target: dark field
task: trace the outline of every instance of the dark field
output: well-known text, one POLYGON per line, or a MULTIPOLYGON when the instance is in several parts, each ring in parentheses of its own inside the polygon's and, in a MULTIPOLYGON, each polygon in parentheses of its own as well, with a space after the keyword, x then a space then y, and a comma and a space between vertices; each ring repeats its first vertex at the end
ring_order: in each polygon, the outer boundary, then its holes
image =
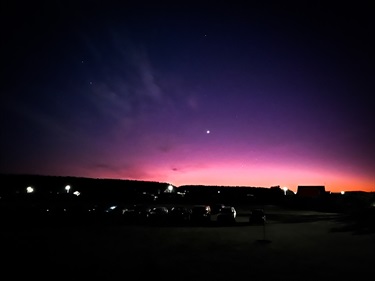
POLYGON ((182 280, 374 280, 375 240, 374 232, 358 234, 340 214, 309 211, 286 210, 273 206, 266 206, 267 224, 263 226, 247 225, 248 209, 238 207, 237 223, 233 226, 219 226, 214 224, 206 226, 170 226, 107 224, 36 226, 10 225, 1 227, 1 274, 3 280, 39 279, 58 280, 182 280))

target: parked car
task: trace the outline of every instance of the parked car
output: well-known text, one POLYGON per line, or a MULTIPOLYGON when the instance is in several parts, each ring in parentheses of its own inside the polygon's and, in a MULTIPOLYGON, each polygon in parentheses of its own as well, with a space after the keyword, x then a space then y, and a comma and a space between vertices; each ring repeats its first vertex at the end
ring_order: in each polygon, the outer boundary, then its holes
POLYGON ((85 221, 89 214, 88 209, 90 208, 88 203, 82 200, 76 196, 71 194, 60 194, 56 195, 48 195, 44 196, 42 200, 37 204, 42 220, 46 222, 56 224, 64 222, 81 222, 85 221))
POLYGON ((137 205, 134 205, 123 208, 122 212, 124 221, 126 222, 135 223, 145 223, 148 219, 150 215, 151 208, 147 205, 139 204, 135 204, 137 205))
POLYGON ((258 208, 256 209, 252 209, 250 213, 249 219, 249 223, 252 224, 264 224, 266 221, 266 215, 264 211, 264 209, 258 208))
POLYGON ((191 209, 191 222, 206 222, 206 223, 211 221, 211 207, 208 205, 194 205, 191 209))
POLYGON ((169 211, 169 221, 172 223, 186 223, 190 221, 191 217, 191 209, 186 207, 180 206, 173 206, 169 211))
POLYGON ((149 222, 158 223, 166 223, 168 218, 169 211, 167 207, 159 206, 157 206, 150 209, 148 219, 149 222))
POLYGON ((237 215, 236 209, 232 206, 223 206, 225 207, 221 208, 219 213, 217 217, 217 222, 221 224, 232 224, 236 223, 236 213, 237 215))
POLYGON ((224 204, 212 204, 211 206, 210 204, 211 212, 212 215, 219 214, 222 208, 226 207, 225 206, 224 204))
POLYGON ((219 214, 222 208, 226 207, 225 206, 224 204, 210 204, 211 212, 211 221, 217 221, 217 217, 219 214))

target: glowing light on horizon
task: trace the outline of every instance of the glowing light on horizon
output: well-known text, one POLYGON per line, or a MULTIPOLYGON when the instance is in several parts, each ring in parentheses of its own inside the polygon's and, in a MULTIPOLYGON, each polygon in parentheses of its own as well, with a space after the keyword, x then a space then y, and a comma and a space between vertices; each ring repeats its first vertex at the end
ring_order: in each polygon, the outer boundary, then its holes
POLYGON ((174 187, 172 185, 168 185, 167 190, 167 192, 171 193, 173 191, 174 187))
POLYGON ((288 188, 287 187, 283 187, 282 189, 284 192, 284 194, 285 196, 288 190, 288 188))

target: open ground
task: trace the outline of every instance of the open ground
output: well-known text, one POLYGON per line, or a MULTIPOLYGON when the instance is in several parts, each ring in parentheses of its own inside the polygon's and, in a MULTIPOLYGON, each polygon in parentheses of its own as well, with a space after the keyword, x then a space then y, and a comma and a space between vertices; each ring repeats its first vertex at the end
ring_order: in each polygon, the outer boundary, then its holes
POLYGON ((248 209, 239 207, 236 226, 219 226, 214 224, 207 226, 165 226, 143 225, 103 224, 52 226, 28 226, 2 227, 0 232, 2 253, 1 274, 13 280, 23 278, 31 279, 66 280, 153 280, 280 280, 373 280, 375 273, 375 238, 374 233, 357 234, 345 228, 346 222, 340 220, 341 214, 283 209, 275 206, 265 206, 268 222, 264 225, 248 225, 248 209))

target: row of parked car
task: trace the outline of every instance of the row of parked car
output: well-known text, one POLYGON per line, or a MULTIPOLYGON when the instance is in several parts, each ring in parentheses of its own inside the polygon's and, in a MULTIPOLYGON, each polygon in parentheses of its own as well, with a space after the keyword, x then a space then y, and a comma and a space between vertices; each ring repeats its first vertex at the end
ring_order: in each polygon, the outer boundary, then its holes
POLYGON ((179 206, 181 205, 173 206, 150 206, 141 204, 139 205, 133 205, 124 207, 116 206, 111 206, 106 209, 105 215, 113 219, 120 219, 124 222, 157 223, 209 223, 214 220, 221 223, 236 223, 236 211, 233 206, 217 205, 213 206, 207 205, 179 206))
MULTIPOLYGON (((80 224, 85 223, 107 222, 126 223, 158 223, 181 224, 207 224, 213 222, 221 224, 236 224, 237 212, 234 206, 219 204, 185 205, 173 204, 164 205, 156 204, 115 204, 108 202, 93 202, 86 200, 81 200, 76 196, 65 196, 50 196, 45 198, 33 197, 29 196, 4 200, 0 200, 0 221, 6 221, 18 223, 23 222, 33 223, 34 222, 60 224, 58 223, 72 222, 80 224)), ((256 209, 251 212, 249 219, 249 223, 265 223, 265 215, 262 209, 256 209)))
MULTIPOLYGON (((216 204, 214 205, 203 205, 181 206, 170 206, 172 207, 162 206, 134 205, 123 207, 111 206, 105 210, 105 215, 113 219, 120 220, 125 223, 163 223, 184 224, 188 223, 207 224, 214 222, 221 224, 235 224, 236 222, 237 212, 235 207, 221 204, 216 204)), ((265 223, 266 218, 263 209, 253 209, 249 218, 249 223, 256 224, 265 223)))

